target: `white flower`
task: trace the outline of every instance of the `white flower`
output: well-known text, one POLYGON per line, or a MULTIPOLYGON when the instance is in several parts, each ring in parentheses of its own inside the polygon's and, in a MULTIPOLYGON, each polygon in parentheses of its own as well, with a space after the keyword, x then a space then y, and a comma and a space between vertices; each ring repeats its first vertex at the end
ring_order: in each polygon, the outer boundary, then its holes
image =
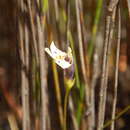
POLYGON ((55 45, 53 41, 52 42, 50 46, 50 48, 45 48, 45 50, 54 60, 56 64, 57 64, 64 69, 66 69, 70 67, 73 63, 72 51, 70 47, 68 47, 68 52, 66 53, 58 49, 55 45))

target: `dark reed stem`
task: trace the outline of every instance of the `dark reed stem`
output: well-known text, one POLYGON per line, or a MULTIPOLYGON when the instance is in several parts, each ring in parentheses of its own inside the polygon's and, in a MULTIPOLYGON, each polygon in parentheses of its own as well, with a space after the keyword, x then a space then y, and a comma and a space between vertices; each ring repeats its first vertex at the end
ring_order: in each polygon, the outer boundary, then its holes
POLYGON ((24 31, 25 37, 25 62, 26 66, 25 64, 27 72, 25 80, 26 84, 26 86, 25 90, 23 90, 25 94, 24 97, 25 95, 26 101, 26 108, 27 114, 26 112, 27 116, 27 120, 28 130, 31 130, 31 126, 30 122, 31 124, 30 115, 30 109, 29 105, 30 107, 29 96, 30 95, 29 88, 29 38, 28 40, 29 36, 29 31, 27 27, 27 25, 25 25, 25 33, 24 31))
POLYGON ((54 0, 54 4, 55 10, 56 21, 59 21, 59 13, 58 4, 58 0, 54 0))
MULTIPOLYGON (((107 86, 108 80, 108 62, 109 56, 111 52, 111 46, 113 35, 114 24, 115 18, 115 9, 117 5, 114 5, 113 4, 113 0, 111 0, 109 4, 107 10, 108 8, 108 13, 106 17, 106 29, 104 42, 103 57, 102 75, 101 83, 100 92, 99 98, 100 98, 98 110, 98 119, 97 130, 101 130, 103 127, 105 115, 105 108, 106 102, 107 88, 108 84, 107 86)), ((115 3, 117 4, 117 2, 115 3)))
POLYGON ((73 124, 74 130, 79 130, 77 120, 75 116, 75 110, 73 100, 71 96, 70 96, 68 100, 69 100, 69 107, 70 111, 73 124))
POLYGON ((129 20, 130 18, 130 1, 128 0, 126 0, 127 2, 128 11, 129 15, 129 20))
POLYGON ((99 54, 98 56, 96 45, 95 48, 93 59, 93 73, 91 83, 90 94, 91 92, 90 101, 91 105, 89 106, 91 106, 91 110, 90 117, 92 122, 91 125, 91 129, 97 128, 96 127, 96 118, 95 114, 96 116, 95 109, 95 88, 97 81, 97 79, 99 75, 99 69, 100 71, 99 66, 99 54))
MULTIPOLYGON (((21 84, 22 88, 22 100, 23 116, 23 123, 22 127, 23 125, 23 130, 30 130, 30 113, 29 109, 30 111, 29 106, 29 80, 27 76, 27 74, 25 70, 26 69, 26 71, 29 66, 28 65, 29 58, 28 54, 29 48, 28 36, 27 32, 28 34, 27 30, 28 31, 25 25, 26 24, 25 22, 25 18, 23 22, 23 25, 19 20, 19 34, 20 44, 19 46, 20 50, 19 48, 20 58, 22 63, 21 68, 21 80, 22 84, 21 82, 22 86, 21 84), (25 44, 24 42, 25 40, 25 44), (25 47, 25 51, 24 49, 25 47), (25 66, 25 69, 24 68, 25 66)), ((20 2, 20 7, 21 11, 23 11, 24 5, 23 1, 20 2)))
MULTIPOLYGON (((38 48, 40 64, 40 73, 41 89, 41 102, 42 106, 41 111, 42 109, 41 118, 42 119, 41 126, 42 130, 47 130, 46 121, 47 121, 48 111, 48 99, 47 84, 47 74, 46 69, 47 67, 45 61, 45 56, 44 47, 45 43, 44 36, 45 22, 42 27, 42 24, 41 26, 40 18, 38 15, 37 17, 38 33, 38 48)), ((44 16, 45 18, 45 15, 44 16)))
POLYGON ((38 55, 38 51, 36 37, 36 33, 35 26, 33 18, 33 16, 31 8, 31 1, 29 0, 27 0, 27 2, 29 13, 30 20, 31 30, 32 34, 33 44, 32 43, 35 53, 36 60, 37 64, 39 60, 38 58, 39 56, 38 55))
MULTIPOLYGON (((85 84, 85 100, 87 108, 86 112, 87 111, 89 111, 90 107, 90 93, 87 76, 86 70, 87 68, 87 63, 85 66, 85 58, 83 44, 83 39, 82 30, 83 18, 82 20, 83 16, 82 1, 78 0, 75 0, 76 15, 77 19, 77 30, 78 36, 79 48, 80 58, 81 64, 81 68, 83 76, 83 77, 85 84)), ((91 130, 91 127, 92 123, 90 119, 90 115, 87 115, 87 123, 83 124, 87 126, 88 130, 91 130)))
MULTIPOLYGON (((114 92, 114 96, 112 108, 112 120, 115 119, 116 107, 117 100, 117 96, 118 82, 118 70, 119 66, 118 68, 119 63, 119 59, 120 47, 121 31, 121 21, 120 8, 118 4, 117 14, 118 16, 118 30, 117 34, 118 32, 117 37, 117 43, 116 58, 116 64, 115 68, 116 66, 115 71, 115 79, 114 92)), ((114 130, 114 125, 115 127, 114 123, 115 125, 114 120, 111 125, 111 130, 114 130)))

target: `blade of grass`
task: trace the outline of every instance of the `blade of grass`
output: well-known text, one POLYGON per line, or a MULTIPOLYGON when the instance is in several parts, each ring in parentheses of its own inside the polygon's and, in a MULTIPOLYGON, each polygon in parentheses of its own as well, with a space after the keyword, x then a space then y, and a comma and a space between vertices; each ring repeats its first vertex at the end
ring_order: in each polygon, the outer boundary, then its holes
POLYGON ((85 87, 86 91, 85 89, 86 95, 86 103, 88 107, 89 105, 89 91, 87 79, 86 70, 84 56, 85 58, 84 53, 83 49, 84 51, 83 47, 82 32, 81 26, 82 22, 81 24, 81 18, 80 14, 82 13, 80 9, 81 9, 80 5, 80 1, 79 0, 75 0, 76 15, 77 19, 77 29, 78 35, 79 49, 81 64, 81 68, 83 76, 83 78, 85 83, 85 87))
POLYGON ((79 89, 80 93, 80 98, 78 102, 77 103, 77 107, 76 116, 78 125, 80 126, 81 121, 83 114, 82 116, 83 112, 83 105, 84 99, 85 93, 84 95, 85 87, 83 83, 82 83, 80 87, 80 91, 79 89))
MULTIPOLYGON (((83 2, 79 0, 75 0, 76 17, 77 19, 77 31, 78 35, 79 51, 80 55, 81 67, 83 78, 85 85, 85 101, 87 108, 87 110, 89 110, 90 104, 89 98, 90 94, 90 90, 89 89, 87 76, 86 69, 85 58, 83 46, 83 37, 82 33, 83 29, 82 31, 83 18, 82 20, 83 16, 82 3, 83 2)), ((90 116, 87 116, 87 121, 85 125, 87 126, 88 130, 90 130, 91 123, 90 116)))
POLYGON ((88 49, 89 63, 91 63, 93 51, 94 51, 94 45, 96 38, 97 31, 99 26, 98 25, 100 20, 103 3, 103 0, 98 0, 97 2, 96 13, 95 11, 96 14, 95 15, 94 24, 92 28, 92 37, 90 42, 89 45, 88 49))

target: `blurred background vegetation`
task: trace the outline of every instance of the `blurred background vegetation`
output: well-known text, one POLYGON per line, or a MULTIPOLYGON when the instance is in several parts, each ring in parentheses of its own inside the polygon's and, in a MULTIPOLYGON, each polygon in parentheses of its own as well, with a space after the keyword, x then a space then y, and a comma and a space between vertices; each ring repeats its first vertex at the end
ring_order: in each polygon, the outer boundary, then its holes
POLYGON ((0 7, 0 73, 0 130, 99 130, 103 129, 108 130, 130 130, 130 70, 130 35, 130 4, 129 0, 63 0, 0 0, 0 7), (54 60, 45 53, 44 48, 49 46, 53 40, 60 50, 67 52, 69 45, 72 49, 73 61, 74 64, 69 69, 63 69, 55 64, 54 60), (71 73, 74 76, 70 76, 71 73))

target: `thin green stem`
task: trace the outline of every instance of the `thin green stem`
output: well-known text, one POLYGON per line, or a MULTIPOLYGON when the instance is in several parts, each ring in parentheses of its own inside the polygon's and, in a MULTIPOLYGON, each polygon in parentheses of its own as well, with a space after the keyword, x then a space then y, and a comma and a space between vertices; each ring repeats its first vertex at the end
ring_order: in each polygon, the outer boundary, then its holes
POLYGON ((79 89, 80 93, 80 98, 77 104, 77 110, 76 114, 78 125, 80 125, 82 115, 83 109, 82 105, 83 107, 83 100, 85 95, 84 94, 84 84, 81 84, 80 91, 79 89))
POLYGON ((67 130, 67 121, 66 123, 67 119, 67 107, 69 95, 71 89, 66 89, 66 92, 64 102, 64 126, 63 130, 67 130))
POLYGON ((130 105, 128 106, 123 110, 119 113, 117 115, 115 118, 109 121, 106 121, 108 122, 104 124, 103 129, 109 126, 112 122, 116 120, 130 109, 130 105))
POLYGON ((54 78, 55 88, 56 94, 56 98, 58 105, 58 110, 60 121, 61 127, 63 127, 63 119, 64 121, 63 116, 62 103, 61 98, 61 94, 60 90, 59 79, 57 70, 56 65, 54 62, 55 61, 52 61, 52 65, 54 78))

